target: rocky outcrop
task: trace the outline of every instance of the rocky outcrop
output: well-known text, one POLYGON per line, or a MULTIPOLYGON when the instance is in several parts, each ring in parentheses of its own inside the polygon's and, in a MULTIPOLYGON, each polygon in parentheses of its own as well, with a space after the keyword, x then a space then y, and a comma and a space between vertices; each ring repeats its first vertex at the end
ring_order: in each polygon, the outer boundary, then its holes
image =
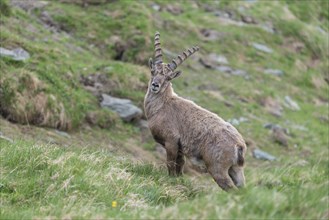
POLYGON ((121 118, 126 122, 136 121, 137 120, 141 118, 143 113, 141 109, 134 105, 133 104, 131 100, 127 99, 122 99, 113 97, 109 95, 103 94, 102 95, 102 99, 101 103, 100 103, 102 107, 108 108, 118 113, 121 118))

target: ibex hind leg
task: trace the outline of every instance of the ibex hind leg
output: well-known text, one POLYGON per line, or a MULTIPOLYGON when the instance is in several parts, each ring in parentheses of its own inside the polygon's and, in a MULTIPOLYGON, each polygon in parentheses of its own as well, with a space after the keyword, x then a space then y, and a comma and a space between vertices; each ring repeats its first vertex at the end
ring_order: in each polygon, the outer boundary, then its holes
POLYGON ((230 167, 225 166, 221 166, 221 164, 216 164, 208 166, 208 171, 216 182, 223 190, 228 191, 233 189, 237 189, 234 183, 230 177, 228 172, 229 168, 230 167))
POLYGON ((183 149, 181 148, 183 148, 181 143, 179 139, 177 143, 178 149, 176 161, 176 174, 177 176, 181 176, 183 173, 183 169, 185 162, 185 158, 183 153, 183 149))
POLYGON ((243 170, 243 167, 237 165, 233 165, 233 166, 229 168, 229 175, 232 179, 235 185, 240 188, 245 186, 245 178, 243 170))

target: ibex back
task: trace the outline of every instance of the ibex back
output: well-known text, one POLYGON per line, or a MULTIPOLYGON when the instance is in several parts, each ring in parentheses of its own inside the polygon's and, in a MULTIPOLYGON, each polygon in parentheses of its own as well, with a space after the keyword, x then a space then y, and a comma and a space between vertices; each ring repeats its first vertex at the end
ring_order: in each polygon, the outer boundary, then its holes
POLYGON ((171 81, 182 73, 175 70, 180 64, 200 48, 194 47, 186 51, 180 56, 168 64, 162 62, 162 52, 160 44, 160 35, 157 31, 155 35, 155 60, 149 59, 149 65, 151 72, 151 76, 144 102, 145 113, 148 120, 148 124, 155 141, 159 143, 166 149, 167 155, 167 164, 169 175, 174 176, 182 175, 183 168, 185 161, 184 155, 199 161, 203 161, 207 170, 222 189, 227 190, 238 187, 242 187, 245 183, 245 179, 243 171, 244 159, 246 151, 246 145, 242 137, 239 133, 232 125, 208 110, 202 108, 191 101, 185 99, 178 96, 173 90, 171 81))

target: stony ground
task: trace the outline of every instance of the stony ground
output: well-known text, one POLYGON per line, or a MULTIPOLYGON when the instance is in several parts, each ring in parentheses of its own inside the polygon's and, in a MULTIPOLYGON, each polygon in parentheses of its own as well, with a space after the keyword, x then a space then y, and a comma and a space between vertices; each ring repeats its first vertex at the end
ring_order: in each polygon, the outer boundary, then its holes
POLYGON ((167 218, 292 218, 327 219, 329 215, 328 204, 328 156, 329 49, 328 44, 329 6, 327 1, 223 1, 195 2, 177 1, 171 4, 161 1, 64 0, 52 1, 38 1, 0 0, 1 29, 0 38, 0 142, 1 150, 0 209, 1 219, 34 218, 167 218), (159 30, 166 63, 187 48, 197 44, 201 50, 181 66, 182 76, 173 82, 174 89, 180 95, 214 112, 237 127, 248 143, 246 173, 247 187, 236 193, 223 193, 207 174, 200 174, 188 163, 184 177, 168 178, 165 166, 165 152, 151 139, 143 113, 143 100, 150 74, 146 64, 153 55, 154 32, 159 30), (121 104, 128 113, 112 106, 113 102, 121 104))

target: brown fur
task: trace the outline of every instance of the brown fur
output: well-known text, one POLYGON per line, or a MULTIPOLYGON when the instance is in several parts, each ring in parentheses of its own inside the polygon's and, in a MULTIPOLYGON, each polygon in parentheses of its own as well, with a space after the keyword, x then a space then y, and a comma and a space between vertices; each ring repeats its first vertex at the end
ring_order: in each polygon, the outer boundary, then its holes
POLYGON ((246 151, 246 144, 239 132, 230 124, 226 122, 215 114, 207 110, 202 108, 191 101, 179 97, 173 90, 170 80, 178 76, 177 72, 173 72, 167 65, 162 63, 154 65, 151 60, 150 65, 152 77, 149 83, 149 87, 145 97, 144 103, 145 113, 148 120, 149 127, 155 140, 166 148, 167 156, 167 165, 169 174, 174 176, 182 174, 182 170, 185 162, 184 155, 190 158, 195 158, 200 161, 203 160, 209 172, 220 187, 225 190, 243 186, 245 181, 243 171, 244 158, 246 151), (160 88, 158 92, 152 91, 152 83, 158 84, 160 88))

